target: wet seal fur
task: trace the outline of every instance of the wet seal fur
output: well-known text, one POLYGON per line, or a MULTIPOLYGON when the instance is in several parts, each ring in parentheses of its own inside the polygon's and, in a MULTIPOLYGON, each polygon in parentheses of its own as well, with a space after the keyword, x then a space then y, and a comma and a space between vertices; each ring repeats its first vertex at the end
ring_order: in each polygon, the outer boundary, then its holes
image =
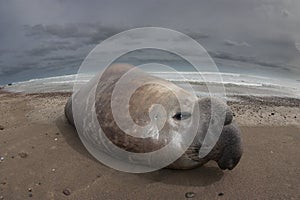
MULTIPOLYGON (((153 81, 160 84, 146 84, 136 90, 130 99, 129 104, 129 112, 130 116, 124 116, 124 118, 131 117, 135 123, 141 126, 147 125, 151 120, 149 116, 149 111, 152 104, 161 104, 168 112, 168 118, 164 126, 161 130, 162 134, 157 139, 149 138, 140 138, 134 137, 123 132, 116 123, 113 116, 111 105, 112 94, 116 83, 122 76, 134 67, 124 64, 114 64, 104 71, 98 83, 96 91, 96 97, 95 107, 98 121, 105 134, 109 139, 113 143, 120 148, 130 152, 139 153, 151 152, 159 149, 168 143, 172 138, 170 129, 175 129, 178 121, 185 120, 184 118, 188 118, 191 113, 185 113, 178 109, 179 105, 175 95, 167 89, 161 86, 166 85, 174 90, 183 97, 188 97, 187 104, 196 102, 200 114, 199 127, 195 138, 183 155, 167 167, 174 169, 189 169, 201 166, 211 160, 216 161, 221 169, 233 169, 238 163, 242 155, 242 147, 241 143, 240 132, 236 124, 233 120, 233 116, 232 112, 227 105, 217 99, 209 98, 200 98, 190 97, 192 95, 183 89, 168 81, 150 75, 140 70, 136 70, 135 78, 131 84, 139 84, 146 81, 153 81), (199 158, 199 150, 202 146, 202 142, 207 132, 208 126, 211 119, 211 109, 212 105, 219 111, 224 111, 226 114, 223 130, 217 142, 210 152, 203 158, 199 158)), ((72 110, 72 98, 69 99, 65 107, 65 114, 70 124, 75 125, 72 110)))

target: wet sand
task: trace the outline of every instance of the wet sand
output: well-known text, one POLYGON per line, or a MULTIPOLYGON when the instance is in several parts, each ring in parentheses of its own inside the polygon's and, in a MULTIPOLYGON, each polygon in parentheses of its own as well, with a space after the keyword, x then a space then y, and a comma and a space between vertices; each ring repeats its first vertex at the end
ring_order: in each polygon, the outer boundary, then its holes
POLYGON ((63 114, 63 108, 69 94, 54 93, 50 94, 15 94, 0 92, 0 156, 4 158, 0 163, 0 199, 187 199, 187 195, 195 199, 300 199, 300 156, 299 152, 300 140, 300 109, 299 102, 294 100, 272 99, 244 99, 240 102, 229 102, 236 116, 236 120, 241 126, 244 149, 243 157, 237 167, 231 171, 221 171, 213 161, 203 167, 191 170, 175 170, 163 169, 155 172, 143 174, 131 174, 117 171, 103 165, 94 159, 86 150, 77 136, 75 129, 68 124, 63 114))

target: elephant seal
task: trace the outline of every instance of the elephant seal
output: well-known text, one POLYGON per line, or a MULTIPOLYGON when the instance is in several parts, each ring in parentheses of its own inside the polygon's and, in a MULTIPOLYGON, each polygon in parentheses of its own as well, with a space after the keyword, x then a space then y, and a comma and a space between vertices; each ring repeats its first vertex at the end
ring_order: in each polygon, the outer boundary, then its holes
MULTIPOLYGON (((80 89, 69 99, 65 107, 65 114, 69 122, 79 131, 77 124, 83 132, 90 129, 94 123, 89 123, 93 119, 82 115, 84 111, 90 115, 91 106, 86 106, 84 101, 89 101, 90 91, 94 91, 94 110, 96 114, 95 118, 109 142, 121 149, 136 155, 142 153, 149 153, 157 151, 167 145, 171 148, 168 154, 182 151, 178 159, 166 166, 167 168, 178 169, 189 169, 201 166, 211 160, 216 161, 219 167, 224 170, 227 169, 231 170, 237 165, 242 155, 242 147, 239 129, 233 120, 233 114, 227 105, 219 100, 211 98, 198 98, 191 94, 187 91, 168 81, 151 75, 141 70, 126 64, 113 64, 104 71, 99 79, 95 79, 80 89), (208 131, 211 121, 221 127, 221 132, 217 141, 205 157, 199 157, 199 151, 203 144, 204 138, 209 134, 214 136, 214 132, 208 131), (74 105, 76 96, 83 92, 81 99, 80 110, 78 115, 74 117, 74 105), (128 105, 122 105, 122 101, 128 93, 127 87, 135 88, 128 100, 128 105), (184 140, 185 136, 190 134, 193 130, 195 133, 191 139, 184 140), (129 81, 122 82, 122 78, 130 73, 129 81), (224 114, 224 120, 218 118, 219 112, 224 114), (116 89, 118 94, 114 95, 116 89)), ((82 140, 88 150, 97 148, 109 155, 113 150, 107 150, 107 143, 101 141, 104 139, 96 134, 98 127, 89 132, 82 140)))

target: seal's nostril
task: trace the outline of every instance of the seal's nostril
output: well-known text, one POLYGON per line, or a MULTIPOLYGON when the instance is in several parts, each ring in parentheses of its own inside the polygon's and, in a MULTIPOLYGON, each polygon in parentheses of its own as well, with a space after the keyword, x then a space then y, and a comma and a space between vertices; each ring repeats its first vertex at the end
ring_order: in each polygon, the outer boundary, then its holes
POLYGON ((227 170, 225 169, 231 170, 237 165, 235 164, 233 159, 229 159, 231 160, 224 162, 224 160, 220 162, 218 162, 218 166, 223 170, 227 170))
POLYGON ((234 168, 234 164, 232 159, 230 159, 227 164, 227 168, 230 170, 232 170, 234 168))

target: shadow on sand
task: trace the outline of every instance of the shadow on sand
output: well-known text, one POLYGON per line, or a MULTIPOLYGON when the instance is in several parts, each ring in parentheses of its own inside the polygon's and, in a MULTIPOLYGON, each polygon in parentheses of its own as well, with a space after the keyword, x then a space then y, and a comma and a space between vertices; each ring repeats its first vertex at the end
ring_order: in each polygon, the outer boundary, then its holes
POLYGON ((78 135, 76 130, 73 126, 69 124, 65 116, 63 115, 62 115, 56 119, 55 122, 56 125, 60 131, 60 132, 65 139, 65 140, 70 147, 82 155, 96 162, 98 162, 87 150, 82 143, 78 135))
MULTIPOLYGON (((205 166, 189 170, 180 170, 164 169, 152 172, 139 174, 132 174, 113 170, 105 166, 103 169, 101 166, 101 169, 107 171, 107 173, 112 173, 120 178, 122 177, 125 179, 129 178, 138 179, 142 179, 147 182, 150 183, 158 182, 170 185, 196 186, 204 186, 212 184, 220 180, 224 174, 223 171, 216 166, 215 163, 209 163, 205 166)), ((88 158, 93 162, 98 165, 103 165, 95 159, 86 149, 78 136, 75 128, 69 124, 67 120, 63 114, 54 121, 68 145, 82 155, 88 158)), ((105 174, 106 172, 101 171, 105 174)))
POLYGON ((137 176, 150 180, 154 182, 161 182, 165 184, 173 185, 192 186, 205 186, 210 185, 220 180, 224 174, 223 171, 218 168, 219 167, 211 166, 210 164, 207 166, 203 166, 198 168, 187 170, 181 170, 163 169, 158 171, 142 174, 136 174, 137 176))

